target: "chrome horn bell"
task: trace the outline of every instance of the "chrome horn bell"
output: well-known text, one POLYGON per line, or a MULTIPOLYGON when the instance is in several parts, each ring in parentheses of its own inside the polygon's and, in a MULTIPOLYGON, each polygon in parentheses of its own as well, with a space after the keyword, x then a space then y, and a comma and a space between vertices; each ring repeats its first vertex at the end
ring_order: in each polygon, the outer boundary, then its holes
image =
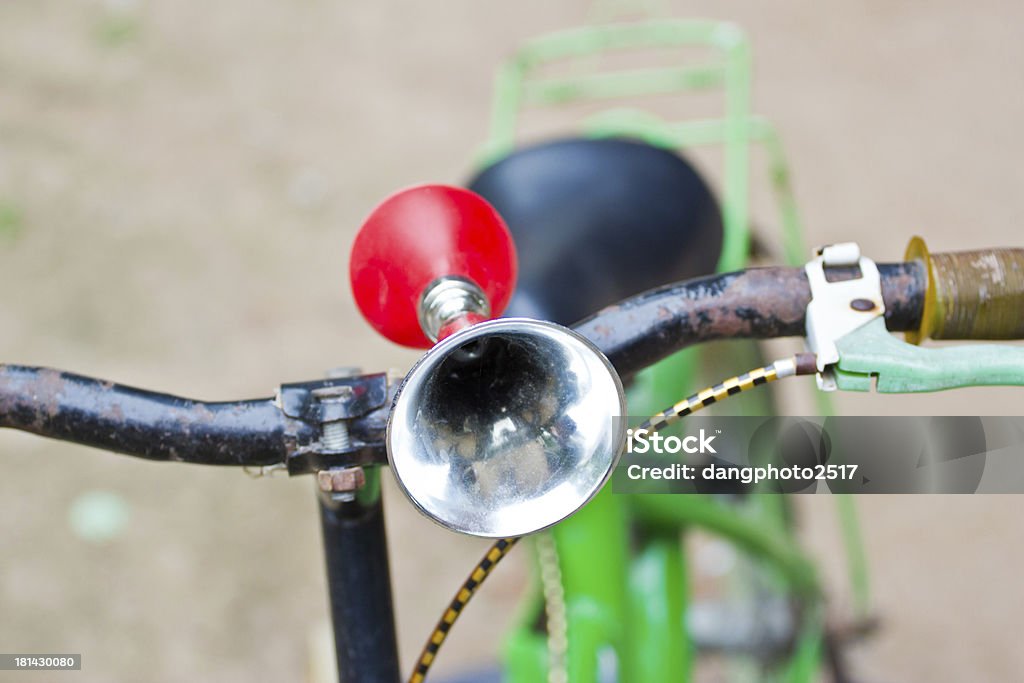
POLYGON ((590 500, 607 480, 624 445, 625 435, 618 418, 626 414, 622 383, 606 358, 589 340, 561 325, 526 319, 501 319, 475 324, 440 341, 413 368, 401 386, 386 429, 389 461, 402 489, 425 515, 453 531, 484 537, 516 537, 543 529, 568 517, 590 500))
POLYGON ((439 185, 424 185, 402 190, 384 200, 367 218, 353 245, 349 273, 356 301, 365 318, 383 335, 399 344, 430 349, 407 375, 394 402, 387 429, 387 454, 398 483, 419 510, 438 523, 455 531, 486 537, 519 536, 551 526, 580 509, 605 483, 625 442, 618 418, 626 413, 623 389, 614 369, 596 346, 575 332, 555 324, 525 319, 480 320, 502 313, 514 290, 517 261, 512 237, 499 213, 481 197, 465 189, 439 185))

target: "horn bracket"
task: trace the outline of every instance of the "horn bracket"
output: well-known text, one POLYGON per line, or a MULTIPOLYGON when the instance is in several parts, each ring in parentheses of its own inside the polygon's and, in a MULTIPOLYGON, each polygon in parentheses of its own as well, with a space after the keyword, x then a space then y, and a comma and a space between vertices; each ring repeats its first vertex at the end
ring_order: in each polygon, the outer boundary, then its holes
POLYGON ((382 437, 389 398, 387 374, 381 373, 351 377, 327 379, 282 385, 278 390, 277 402, 286 416, 314 425, 319 430, 327 423, 343 420, 348 422, 349 442, 339 449, 324 439, 300 445, 288 456, 287 465, 289 475, 305 474, 336 468, 386 464, 386 447, 382 437))

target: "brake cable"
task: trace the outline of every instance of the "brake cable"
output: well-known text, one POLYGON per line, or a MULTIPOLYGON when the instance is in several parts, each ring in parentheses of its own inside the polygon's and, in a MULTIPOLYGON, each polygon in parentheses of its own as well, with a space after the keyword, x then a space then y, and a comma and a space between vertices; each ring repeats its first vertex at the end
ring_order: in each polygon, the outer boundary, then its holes
POLYGON ((508 553, 521 537, 500 538, 494 543, 457 592, 433 630, 422 651, 414 670, 409 679, 409 683, 422 683, 440 648, 451 628, 471 598, 494 568, 508 553))
POLYGON ((740 375, 732 377, 696 393, 688 397, 646 420, 634 430, 634 434, 642 430, 657 431, 681 418, 698 411, 724 399, 755 387, 787 377, 801 375, 811 375, 817 372, 815 355, 810 353, 800 353, 786 359, 782 359, 740 375))
MULTIPOLYGON (((643 422, 633 433, 643 430, 657 431, 675 421, 734 395, 786 377, 815 374, 817 370, 815 354, 801 353, 769 364, 723 381, 693 394, 643 422)), ((500 561, 508 554, 521 537, 500 538, 495 542, 460 587, 432 631, 409 678, 407 683, 423 683, 430 668, 435 661, 440 648, 454 624, 470 600, 500 561)), ((552 628, 562 632, 554 635, 554 640, 565 645, 567 641, 566 633, 567 625, 565 618, 551 619, 552 614, 564 614, 564 610, 548 610, 549 637, 552 628)), ((562 652, 560 659, 564 665, 566 653, 562 652)), ((560 675, 560 680, 568 680, 560 675)))

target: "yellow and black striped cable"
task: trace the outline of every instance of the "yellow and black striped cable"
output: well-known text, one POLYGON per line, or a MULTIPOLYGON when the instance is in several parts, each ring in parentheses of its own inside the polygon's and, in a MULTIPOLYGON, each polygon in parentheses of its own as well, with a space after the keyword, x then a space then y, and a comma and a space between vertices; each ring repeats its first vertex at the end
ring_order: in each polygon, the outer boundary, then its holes
POLYGON ((475 592, 494 568, 508 553, 520 538, 511 537, 497 540, 462 585, 435 627, 421 653, 414 670, 409 679, 409 683, 422 683, 440 648, 451 628, 475 592))
POLYGON ((809 374, 808 364, 806 359, 799 356, 776 361, 768 365, 728 379, 694 394, 646 420, 634 431, 657 431, 679 419, 707 407, 728 397, 767 383, 798 374, 809 374))
MULTIPOLYGON (((657 431, 677 420, 731 396, 789 376, 812 374, 816 371, 814 356, 810 354, 799 354, 731 378, 694 394, 644 421, 633 433, 642 430, 657 431)), ((500 560, 513 548, 519 538, 513 537, 497 540, 460 588, 431 634, 409 679, 409 683, 422 683, 435 659, 442 643, 468 602, 500 560)))

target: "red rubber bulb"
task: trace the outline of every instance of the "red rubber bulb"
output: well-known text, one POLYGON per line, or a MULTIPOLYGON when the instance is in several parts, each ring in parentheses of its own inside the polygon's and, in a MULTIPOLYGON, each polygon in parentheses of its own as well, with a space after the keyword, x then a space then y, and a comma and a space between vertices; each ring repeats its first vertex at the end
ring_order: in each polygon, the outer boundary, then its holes
POLYGON ((515 286, 517 262, 513 239, 504 221, 493 207, 479 195, 465 189, 441 185, 422 185, 399 191, 383 201, 368 217, 357 235, 350 257, 350 279, 356 301, 364 317, 380 333, 391 341, 408 347, 429 348, 432 344, 420 327, 418 307, 425 289, 438 278, 452 275, 467 278, 480 287, 487 296, 492 316, 498 317, 507 305, 515 286))

